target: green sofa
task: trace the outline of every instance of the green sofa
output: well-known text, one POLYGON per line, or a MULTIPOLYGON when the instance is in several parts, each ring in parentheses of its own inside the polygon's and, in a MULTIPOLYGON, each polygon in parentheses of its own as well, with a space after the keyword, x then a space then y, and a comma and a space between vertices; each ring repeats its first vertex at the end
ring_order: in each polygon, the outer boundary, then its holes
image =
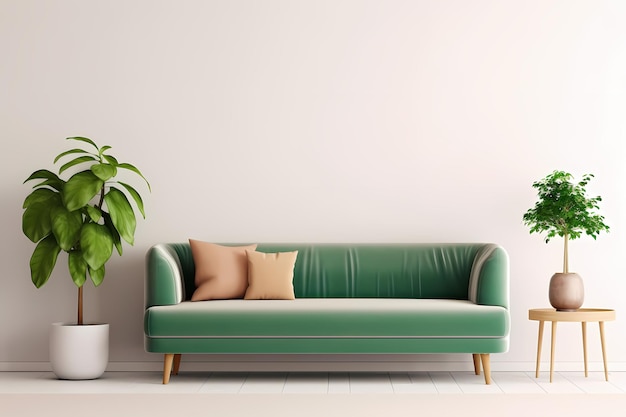
POLYGON ((298 251, 293 281, 296 300, 237 300, 188 301, 194 290, 194 263, 189 243, 168 243, 151 246, 146 256, 144 332, 146 352, 165 354, 163 383, 167 384, 172 373, 177 374, 182 354, 271 354, 383 354, 472 353, 476 375, 480 374, 482 365, 486 384, 491 383, 489 354, 508 351, 510 324, 508 255, 502 247, 489 244, 259 244, 256 251, 267 252, 298 251))

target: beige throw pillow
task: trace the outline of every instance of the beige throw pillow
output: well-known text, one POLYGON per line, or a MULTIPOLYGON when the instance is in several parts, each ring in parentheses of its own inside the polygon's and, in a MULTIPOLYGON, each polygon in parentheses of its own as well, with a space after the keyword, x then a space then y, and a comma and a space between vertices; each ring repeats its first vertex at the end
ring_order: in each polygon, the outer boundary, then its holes
POLYGON ((248 285, 248 271, 246 250, 255 251, 257 244, 237 247, 222 246, 211 243, 189 239, 190 245, 195 266, 195 284, 196 288, 190 300, 195 301, 221 299, 244 298, 248 285))
POLYGON ((293 283, 293 272, 298 252, 265 253, 246 250, 248 261, 248 281, 249 285, 244 298, 247 299, 274 299, 291 300, 295 299, 293 283))

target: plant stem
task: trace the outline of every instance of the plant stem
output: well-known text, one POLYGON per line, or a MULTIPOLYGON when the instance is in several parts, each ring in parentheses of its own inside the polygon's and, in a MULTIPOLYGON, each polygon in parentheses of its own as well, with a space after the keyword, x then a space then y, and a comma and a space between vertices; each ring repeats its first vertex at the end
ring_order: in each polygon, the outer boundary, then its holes
POLYGON ((78 311, 77 324, 82 326, 83 322, 83 286, 78 287, 78 311))
POLYGON ((569 271, 569 258, 568 249, 569 235, 570 234, 566 233, 563 236, 564 245, 563 256, 563 273, 567 274, 569 271))
POLYGON ((100 199, 98 205, 97 204, 98 209, 101 209, 104 201, 105 192, 105 188, 104 183, 103 185, 100 192, 100 199))

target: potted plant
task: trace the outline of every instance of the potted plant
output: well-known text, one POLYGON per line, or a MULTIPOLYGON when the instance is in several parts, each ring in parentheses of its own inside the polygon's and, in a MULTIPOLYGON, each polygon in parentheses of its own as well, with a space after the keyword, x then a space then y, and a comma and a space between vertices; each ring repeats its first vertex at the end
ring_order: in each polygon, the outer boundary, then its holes
POLYGON ((547 232, 545 243, 557 236, 562 237, 564 242, 563 272, 554 274, 550 281, 549 292, 550 304, 559 311, 575 311, 581 306, 584 300, 584 289, 582 278, 577 274, 569 271, 569 265, 568 242, 578 238, 585 234, 590 236, 595 240, 601 231, 609 232, 609 227, 604 222, 604 217, 596 213, 602 200, 600 196, 591 198, 587 196, 586 187, 589 182, 594 176, 590 174, 583 175, 582 180, 577 183, 572 182, 573 176, 569 173, 562 171, 555 171, 543 179, 533 183, 533 187, 537 190, 539 198, 534 207, 528 210, 523 216, 523 221, 525 225, 530 227, 530 234, 547 232))
POLYGON ((100 147, 91 139, 83 137, 71 137, 66 139, 89 145, 89 150, 73 148, 58 155, 54 160, 55 164, 62 159, 71 156, 75 157, 60 166, 58 175, 45 169, 35 171, 24 181, 41 180, 23 202, 22 232, 36 245, 30 261, 31 280, 38 289, 48 281, 61 251, 66 252, 70 276, 78 289, 77 312, 77 323, 53 323, 50 335, 50 359, 53 370, 58 377, 64 379, 95 379, 102 375, 108 362, 108 324, 83 324, 83 287, 89 278, 96 287, 102 283, 105 276, 105 265, 112 255, 114 247, 120 256, 123 252, 122 239, 132 246, 136 227, 136 214, 127 197, 131 198, 139 212, 145 218, 144 205, 140 194, 129 184, 114 180, 120 170, 127 170, 141 176, 150 191, 150 184, 135 166, 120 162, 107 152, 111 146, 100 147), (87 168, 73 174, 66 181, 59 176, 77 165, 87 168))

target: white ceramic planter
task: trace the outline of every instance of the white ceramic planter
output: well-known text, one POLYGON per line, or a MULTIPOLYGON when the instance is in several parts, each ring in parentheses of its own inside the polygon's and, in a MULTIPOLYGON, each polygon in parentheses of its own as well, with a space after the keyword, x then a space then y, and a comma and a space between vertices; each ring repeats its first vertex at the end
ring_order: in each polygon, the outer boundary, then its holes
POLYGON ((109 324, 92 324, 80 325, 64 323, 52 323, 49 342, 49 357, 53 371, 58 378, 74 380, 97 379, 103 374, 108 363, 109 347, 109 324))

